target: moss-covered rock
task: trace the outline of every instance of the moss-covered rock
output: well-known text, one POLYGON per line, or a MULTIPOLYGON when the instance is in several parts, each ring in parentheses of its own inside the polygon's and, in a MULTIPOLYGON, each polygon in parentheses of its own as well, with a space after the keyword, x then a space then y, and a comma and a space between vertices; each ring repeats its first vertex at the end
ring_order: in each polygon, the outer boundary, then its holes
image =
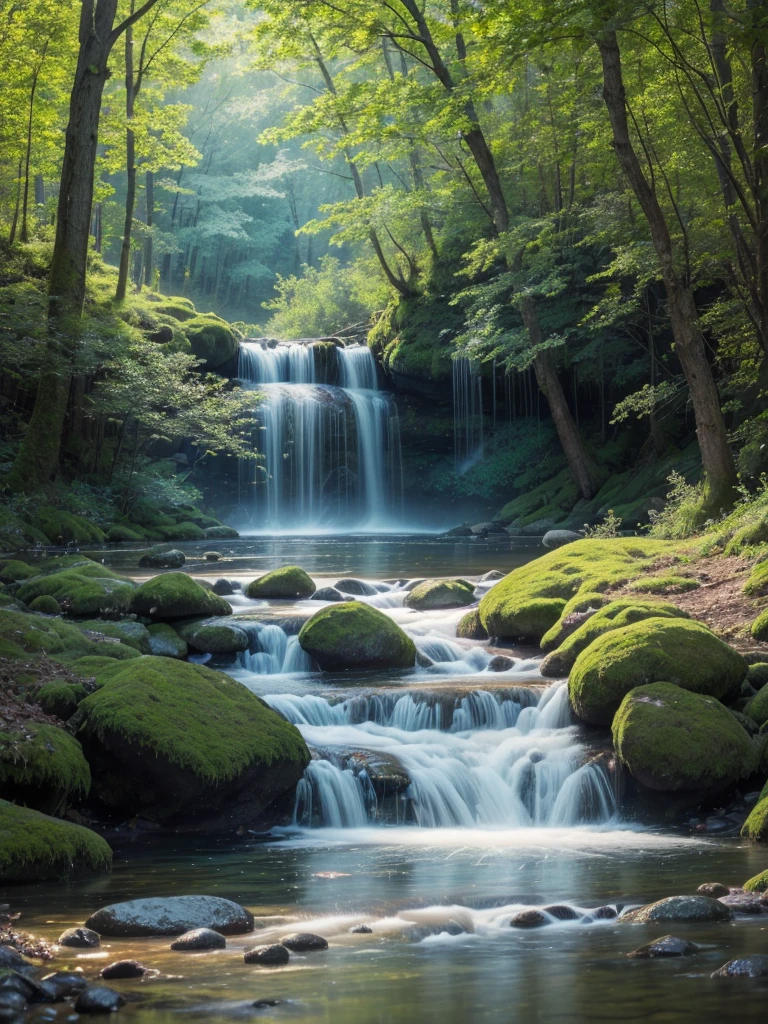
POLYGON ((167 527, 161 527, 160 530, 166 540, 173 541, 199 541, 205 539, 205 533, 196 523, 189 521, 181 521, 167 527))
POLYGON ((232 654, 247 650, 250 645, 249 635, 235 624, 201 620, 182 624, 177 627, 179 635, 192 650, 203 653, 218 654, 232 654))
POLYGON ((746 594, 754 597, 768 595, 768 558, 755 564, 743 589, 746 594))
POLYGON ((768 869, 752 877, 744 883, 743 888, 751 892, 766 892, 768 889, 768 869))
POLYGON ((300 733, 245 687, 225 675, 197 665, 148 656, 128 664, 80 704, 81 723, 79 733, 94 771, 94 793, 105 805, 129 813, 138 813, 157 821, 176 818, 208 820, 214 817, 232 824, 254 819, 271 803, 294 788, 308 762, 310 756, 300 733))
POLYGON ((462 607, 474 603, 474 586, 466 580, 458 579, 428 579, 417 585, 406 597, 404 601, 405 606, 418 610, 426 610, 462 607))
POLYGON ((473 609, 465 614, 460 620, 457 626, 456 634, 459 638, 475 640, 484 640, 488 638, 488 634, 482 624, 478 609, 473 609))
POLYGON ((184 322, 191 319, 197 315, 194 305, 190 300, 185 297, 179 296, 169 296, 152 307, 152 312, 156 312, 162 315, 170 317, 180 322, 184 322))
POLYGON ((686 691, 670 683, 659 682, 631 690, 624 698, 613 720, 612 733, 616 752, 636 780, 645 787, 660 792, 695 792, 699 799, 719 793, 755 769, 756 750, 748 734, 730 712, 714 698, 686 691))
POLYGON ((38 572, 30 565, 17 559, 9 559, 7 560, 0 560, 0 583, 5 584, 17 582, 22 582, 27 579, 35 576, 38 572))
POLYGON ((87 796, 90 788, 90 770, 79 743, 65 731, 55 726, 29 721, 21 727, 4 731, 0 736, 0 787, 5 797, 50 813, 61 811, 70 798, 87 796))
POLYGON ((673 573, 667 572, 642 578, 631 582, 628 586, 629 590, 642 594, 658 594, 683 593, 700 588, 700 581, 691 576, 687 576, 680 573, 673 573))
POLYGON ((227 322, 212 314, 198 314, 184 322, 183 329, 190 343, 192 353, 203 362, 203 370, 215 370, 238 354, 239 340, 227 322))
POLYGON ((629 598, 617 600, 609 603, 591 615, 554 651, 543 660, 540 671, 545 677, 560 678, 567 676, 573 666, 578 655, 584 650, 598 637, 609 631, 621 628, 636 622, 651 618, 687 618, 687 613, 670 603, 647 601, 629 598))
POLYGON ((185 574, 180 572, 167 572, 144 583, 133 592, 130 608, 131 612, 157 620, 172 620, 182 618, 218 616, 231 614, 231 607, 226 601, 209 591, 185 574))
POLYGON ((148 568, 179 569, 185 564, 186 558, 185 553, 177 549, 170 549, 166 547, 157 547, 142 554, 139 559, 139 566, 143 568, 148 568))
POLYGON ((98 544, 103 543, 105 539, 104 531, 95 524, 80 516, 48 506, 39 508, 34 523, 54 544, 65 543, 89 544, 93 543, 98 544))
POLYGON ((248 584, 245 588, 245 595, 250 598, 259 599, 302 599, 309 598, 315 593, 316 587, 310 576, 302 568, 295 566, 285 566, 269 572, 248 584))
MULTIPOLYGON (((768 782, 761 791, 759 799, 747 818, 741 830, 740 836, 764 842, 768 840, 768 782)), ((762 891, 757 889, 757 881, 763 876, 757 876, 752 879, 745 886, 753 891, 762 891)))
POLYGON ((768 722, 768 687, 764 687, 751 699, 744 709, 746 714, 759 726, 761 726, 768 722))
POLYGON ((229 526, 223 525, 204 528, 205 539, 238 539, 240 535, 237 530, 229 526))
POLYGON ((30 579, 20 586, 16 596, 27 605, 40 596, 53 597, 59 604, 62 612, 73 617, 86 617, 127 612, 134 589, 133 582, 96 563, 88 561, 62 570, 30 579))
POLYGON ((61 606, 57 600, 51 595, 44 594, 35 598, 29 605, 31 611, 47 615, 60 615, 62 611, 61 606))
POLYGON ((86 828, 48 816, 27 808, 23 808, 0 799, 0 883, 29 882, 66 878, 81 873, 107 871, 111 868, 112 855, 110 847, 100 836, 86 828))
POLYGON ((130 620, 112 621, 100 619, 80 621, 77 624, 79 628, 88 634, 97 634, 118 640, 142 654, 150 654, 150 635, 146 626, 139 622, 130 620))
POLYGON ((610 597, 604 593, 592 592, 581 592, 566 602, 559 620, 542 636, 540 644, 542 650, 554 650, 592 614, 611 601, 610 597))
POLYGON ((118 523, 113 525, 107 530, 106 539, 109 542, 139 542, 144 540, 145 535, 143 530, 139 527, 135 525, 130 526, 124 523, 118 523))
POLYGON ((55 716, 66 722, 74 714, 80 701, 84 699, 88 693, 87 689, 81 683, 72 683, 61 680, 53 680, 42 685, 35 694, 34 700, 47 714, 55 716))
POLYGON ((60 619, 2 609, 0 613, 0 655, 12 658, 20 658, 27 654, 46 654, 52 656, 66 656, 74 658, 96 653, 117 659, 135 657, 137 652, 120 643, 100 644, 89 639, 74 625, 60 619))
POLYGON ((360 602, 352 601, 334 604, 319 611, 304 624, 299 634, 299 644, 324 670, 390 668, 407 668, 415 665, 416 651, 414 643, 392 619, 377 609, 360 602))
MULTIPOLYGON (((124 666, 118 660, 100 655, 87 655, 79 658, 68 659, 66 664, 71 673, 85 680, 92 680, 98 685, 102 685, 123 669, 124 666)), ((133 650, 132 656, 138 657, 133 650)))
POLYGON ((747 682, 756 690, 762 689, 768 682, 768 663, 764 662, 755 662, 749 666, 747 676, 747 682))
POLYGON ((668 542, 623 538, 610 540, 588 539, 580 540, 557 549, 511 572, 485 595, 479 605, 481 620, 490 636, 508 639, 522 638, 537 641, 558 622, 568 601, 578 593, 599 592, 635 578, 648 569, 659 556, 669 550, 668 542))
POLYGON ((187 644, 172 627, 165 623, 153 623, 148 628, 150 653, 155 656, 168 657, 179 659, 186 658, 188 651, 187 644))
POLYGON ((768 641, 768 607, 759 614, 751 624, 750 628, 750 632, 753 638, 760 642, 764 642, 768 641))
POLYGON ((638 686, 656 682, 669 682, 688 690, 721 700, 737 690, 748 669, 743 657, 699 623, 683 619, 649 618, 598 636, 575 660, 569 682, 569 695, 576 714, 584 720, 599 725, 608 725, 626 694, 638 686))

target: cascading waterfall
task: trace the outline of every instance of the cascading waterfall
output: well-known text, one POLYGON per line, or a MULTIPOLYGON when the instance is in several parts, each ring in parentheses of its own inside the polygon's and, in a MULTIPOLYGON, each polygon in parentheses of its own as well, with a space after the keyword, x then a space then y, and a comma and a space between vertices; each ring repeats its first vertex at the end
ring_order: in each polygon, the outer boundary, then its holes
POLYGON ((477 370, 476 364, 468 357, 456 355, 453 360, 454 455, 456 471, 460 474, 465 472, 482 458, 484 441, 482 379, 477 370))
POLYGON ((399 427, 396 407, 390 395, 378 390, 376 361, 366 345, 333 348, 340 386, 318 380, 315 342, 276 343, 260 340, 241 343, 238 375, 244 384, 265 396, 255 410, 254 437, 263 461, 259 464, 243 461, 240 481, 252 495, 253 523, 259 530, 280 531, 341 527, 365 530, 388 529, 401 514, 402 482, 399 427))

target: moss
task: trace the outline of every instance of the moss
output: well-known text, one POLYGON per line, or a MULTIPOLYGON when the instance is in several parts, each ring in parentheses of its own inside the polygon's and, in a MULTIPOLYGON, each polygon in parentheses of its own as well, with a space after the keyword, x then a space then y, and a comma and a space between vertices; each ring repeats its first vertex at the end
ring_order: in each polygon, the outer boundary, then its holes
POLYGON ((582 719, 597 725, 608 725, 626 693, 638 686, 661 681, 673 683, 684 689, 721 699, 736 691, 746 675, 747 667, 743 657, 699 623, 682 619, 650 618, 598 636, 575 660, 569 681, 569 693, 573 708, 582 719))
POLYGON ((745 713, 755 722, 760 726, 764 725, 768 720, 768 687, 764 687, 751 699, 745 708, 745 713))
POLYGON ((750 596, 765 596, 768 592, 768 559, 755 564, 744 587, 744 593, 750 596))
POLYGON ((14 559, 0 561, 0 583, 6 583, 21 582, 37 574, 35 569, 30 565, 24 562, 14 559))
POLYGON ((577 626, 585 614, 595 611, 611 601, 610 597, 605 594, 596 592, 579 593, 566 603, 559 619, 542 637, 540 644, 542 650, 552 650, 560 646, 563 641, 577 626))
POLYGON ((669 603, 636 600, 631 598, 617 600, 607 604, 592 615, 568 636, 559 647, 545 658, 541 666, 542 675, 553 677, 564 677, 568 675, 578 656, 585 649, 598 637, 612 630, 619 629, 636 622, 652 618, 688 618, 687 613, 669 603))
POLYGON ((269 572, 248 584, 245 588, 245 595, 250 598, 283 599, 309 598, 315 593, 316 587, 310 576, 302 568, 295 566, 285 566, 269 572))
POLYGON ((212 314, 199 314, 185 321, 182 328, 190 344, 192 353, 203 362, 203 370, 214 370, 236 356, 239 344, 237 336, 226 322, 212 314))
POLYGON ((750 633, 755 640, 762 642, 768 641, 768 608, 766 608, 755 618, 750 627, 750 633))
POLYGON ((645 572, 657 557, 670 550, 668 542, 633 539, 594 540, 585 538, 557 549, 513 571, 490 590, 482 599, 479 606, 481 619, 490 636, 511 639, 524 637, 538 641, 560 618, 567 602, 577 594, 598 591, 623 584, 645 572), (551 602, 542 606, 542 601, 551 602))
POLYGON ((489 638, 481 622, 478 609, 473 609, 464 615, 458 623, 456 633, 457 637, 466 639, 479 640, 483 640, 489 638))
POLYGON ((658 576, 652 576, 633 581, 628 585, 628 589, 640 593, 662 594, 673 593, 683 593, 700 588, 700 582, 692 577, 671 573, 666 573, 658 576))
POLYGON ((82 657, 68 660, 67 665, 71 673, 83 679, 93 679, 97 684, 102 685, 123 669, 123 664, 118 660, 100 655, 87 655, 82 657))
POLYGON ((193 651, 215 654, 231 654, 247 650, 250 645, 249 635, 235 625, 210 623, 204 621, 184 624, 178 628, 179 635, 189 646, 193 651))
POLYGON ((758 519, 739 528, 730 538, 724 548, 725 556, 736 555, 768 541, 768 516, 763 516, 758 519))
POLYGON ((78 628, 84 631, 97 633, 118 640, 142 654, 150 654, 150 636, 146 626, 138 622, 129 620, 117 621, 111 621, 99 619, 78 622, 78 628))
POLYGON ((186 563, 186 556, 181 550, 170 548, 166 545, 162 545, 144 552, 140 555, 139 562, 139 567, 144 568, 154 568, 179 569, 186 563))
POLYGON ((29 882, 66 878, 85 871, 92 872, 108 871, 111 867, 112 853, 106 841, 89 829, 45 815, 33 810, 17 806, 4 800, 0 800, 0 883, 29 882))
POLYGON ((108 530, 105 539, 109 542, 139 542, 144 540, 144 531, 135 526, 129 526, 123 523, 113 524, 108 530))
POLYGON ((0 783, 3 793, 38 809, 55 811, 72 796, 86 796, 90 790, 91 780, 90 770, 79 743, 65 731, 55 726, 29 721, 22 730, 7 730, 0 737, 0 783))
POLYGON ((187 299, 183 297, 169 297, 161 302, 152 306, 152 311, 174 319, 181 322, 187 321, 196 316, 196 311, 193 304, 187 299))
POLYGON ((298 730, 278 715, 243 685, 223 674, 198 665, 154 657, 145 657, 126 665, 79 705, 84 717, 78 735, 95 738, 109 748, 117 740, 156 756, 210 783, 220 784, 239 776, 253 762, 270 763, 283 760, 308 761, 307 748, 298 730))
POLYGON ((80 701, 86 697, 88 692, 82 684, 65 682, 57 680, 45 683, 35 692, 34 701, 47 713, 66 721, 74 714, 80 701))
POLYGON ((360 602, 352 601, 334 604, 317 612, 303 626, 299 634, 299 645, 316 660, 324 670, 356 668, 406 668, 414 666, 416 654, 415 644, 392 619, 377 609, 360 602))
POLYGON ((695 792, 698 798, 718 793, 754 771, 756 758, 755 748, 748 734, 730 712, 714 698, 688 692, 669 682, 658 683, 636 687, 626 695, 613 720, 612 733, 617 754, 636 780, 649 789, 665 792, 695 792))
POLYGON ((768 663, 764 662, 757 662, 750 665, 747 674, 747 681, 755 690, 759 690, 768 683, 768 663))
POLYGON ((44 594, 35 598, 29 605, 30 610, 41 614, 52 615, 60 615, 62 611, 61 607, 58 601, 51 595, 44 594))
POLYGON ((752 877, 744 883, 743 888, 751 892, 764 892, 768 890, 768 869, 752 877))
POLYGON ((404 602, 405 606, 419 610, 425 610, 461 607, 474 603, 474 586, 466 581, 458 579, 428 579, 416 586, 406 597, 404 602))
POLYGON ((3 609, 0 613, 0 640, 4 645, 5 657, 22 657, 25 653, 32 654, 44 653, 53 656, 64 655, 74 658, 102 652, 111 658, 135 657, 135 652, 121 644, 98 644, 86 638, 76 626, 60 619, 22 613, 3 609))
MULTIPOLYGON (((743 826, 740 833, 742 837, 762 841, 768 841, 768 783, 766 783, 755 806, 750 813, 743 826)), ((764 891, 757 888, 757 880, 763 876, 757 876, 749 881, 754 884, 750 887, 750 883, 745 884, 745 888, 750 888, 754 891, 764 891)), ((764 871, 763 875, 768 874, 764 871)))
POLYGON ((36 598, 45 595, 55 598, 59 603, 63 612, 74 617, 81 617, 127 611, 135 585, 130 580, 122 578, 94 562, 78 566, 31 579, 22 584, 18 592, 18 598, 28 604, 36 598))
POLYGON ((196 541, 205 539, 205 532, 195 523, 186 521, 182 521, 171 526, 159 528, 167 541, 196 541))
POLYGON ((205 539, 238 539, 240 535, 234 528, 227 526, 212 526, 204 529, 205 539))
POLYGON ((164 623, 155 623, 148 626, 150 653, 157 656, 176 658, 186 658, 188 650, 187 644, 172 627, 164 623))
POLYGON ((99 527, 83 517, 48 506, 39 509, 35 518, 35 525, 54 543, 58 543, 99 544, 104 542, 105 534, 99 527))
POLYGON ((561 521, 577 502, 578 496, 570 470, 564 468, 559 473, 509 502, 493 517, 506 526, 521 528, 541 520, 561 521))
POLYGON ((231 607, 226 601, 206 589, 182 572, 168 572, 149 580, 133 592, 130 610, 135 614, 148 616, 157 620, 224 615, 231 615, 231 607))

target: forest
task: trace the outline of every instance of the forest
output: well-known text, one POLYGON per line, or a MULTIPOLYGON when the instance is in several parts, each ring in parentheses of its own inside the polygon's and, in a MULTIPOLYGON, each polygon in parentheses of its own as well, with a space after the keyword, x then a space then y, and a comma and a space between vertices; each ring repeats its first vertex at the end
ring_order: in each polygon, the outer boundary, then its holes
POLYGON ((511 1004, 525 1023, 563 1018, 622 1020, 629 999, 644 1019, 762 1020, 764 991, 722 979, 768 979, 762 916, 768 912, 768 116, 768 5, 752 0, 0 0, 0 750, 0 1024, 39 1020, 37 1004, 168 1024, 181 1012, 217 1024, 234 1018, 315 1021, 507 1020, 511 1004), (562 972, 542 971, 541 955, 556 952, 562 972))

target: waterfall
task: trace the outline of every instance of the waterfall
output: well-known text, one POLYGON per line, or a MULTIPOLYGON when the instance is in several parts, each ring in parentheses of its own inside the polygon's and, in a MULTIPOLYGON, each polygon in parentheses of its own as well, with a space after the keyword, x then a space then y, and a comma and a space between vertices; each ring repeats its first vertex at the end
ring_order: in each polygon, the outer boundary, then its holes
POLYGON ((316 342, 271 343, 261 340, 241 343, 238 374, 245 387, 258 391, 262 397, 254 412, 253 438, 263 461, 257 464, 243 459, 240 485, 246 489, 246 503, 252 507, 251 521, 259 530, 280 531, 340 528, 368 530, 384 529, 401 513, 402 481, 399 426, 396 407, 390 395, 378 389, 376 362, 365 344, 330 349, 341 386, 317 380, 316 342))
POLYGON ((460 474, 465 472, 482 458, 484 442, 482 380, 475 363, 465 356, 455 356, 453 360, 454 453, 456 471, 460 474))

